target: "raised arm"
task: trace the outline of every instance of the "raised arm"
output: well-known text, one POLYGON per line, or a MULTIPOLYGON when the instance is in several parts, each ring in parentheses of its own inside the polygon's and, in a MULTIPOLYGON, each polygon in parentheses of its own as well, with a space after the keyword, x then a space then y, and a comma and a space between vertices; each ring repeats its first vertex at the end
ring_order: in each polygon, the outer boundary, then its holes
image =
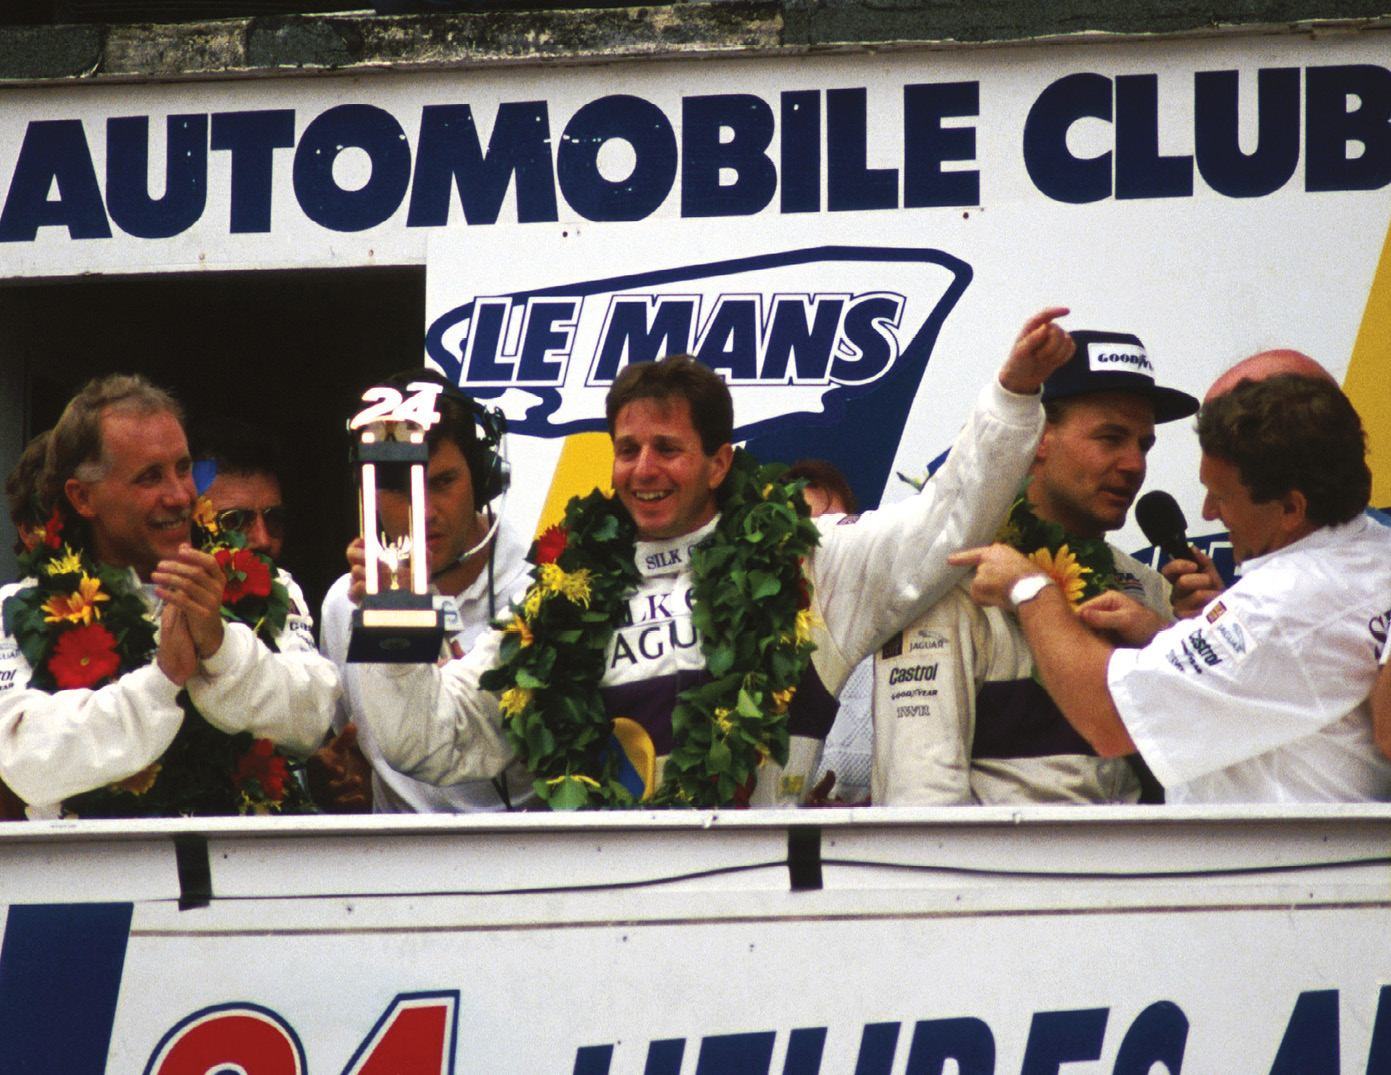
POLYGON ((341 688, 336 668, 314 645, 311 620, 298 585, 283 571, 280 576, 290 594, 291 606, 284 629, 274 638, 279 652, 273 651, 244 624, 230 623, 223 628, 221 644, 213 655, 200 659, 198 673, 187 681, 190 697, 208 722, 228 734, 247 730, 257 737, 270 739, 287 752, 305 757, 319 746, 335 712, 341 688))
POLYGON ((1032 461, 1044 422, 1038 392, 1045 378, 1073 354, 1072 340, 1053 320, 1068 311, 1057 306, 1040 312, 1026 323, 1000 373, 982 391, 973 412, 942 466, 917 496, 868 514, 852 525, 825 525, 822 544, 808 561, 826 634, 817 644, 835 646, 848 670, 895 632, 925 612, 963 576, 965 570, 948 564, 950 552, 990 541, 1017 494, 1032 461))

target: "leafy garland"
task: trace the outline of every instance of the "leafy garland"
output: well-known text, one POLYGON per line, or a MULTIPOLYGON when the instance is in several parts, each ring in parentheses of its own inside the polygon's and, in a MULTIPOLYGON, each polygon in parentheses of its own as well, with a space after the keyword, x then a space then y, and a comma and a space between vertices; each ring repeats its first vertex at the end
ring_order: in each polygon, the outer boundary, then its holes
MULTIPOLYGON (((820 540, 799 492, 804 482, 782 482, 782 466, 760 466, 750 454, 738 449, 719 493, 721 514, 712 534, 692 554, 693 621, 711 680, 681 693, 672 715, 674 746, 666 761, 662 786, 642 805, 718 807, 746 798, 759 765, 769 757, 785 765, 788 747, 787 709, 813 652, 811 597, 800 563, 820 540)), ((481 686, 499 693, 508 737, 534 776, 537 793, 554 809, 636 805, 637 799, 617 778, 618 753, 607 749, 613 724, 600 694, 608 643, 640 578, 634 561, 635 526, 621 504, 597 491, 569 502, 563 522, 539 540, 532 584, 509 620, 499 622, 505 633, 498 664, 483 675, 481 686)))
MULTIPOLYGON (((29 686, 50 692, 80 688, 95 689, 151 662, 156 649, 156 623, 144 601, 131 587, 128 572, 98 563, 83 549, 80 537, 70 544, 64 533, 71 521, 56 507, 34 548, 19 558, 20 571, 37 582, 4 601, 3 625, 33 670, 29 686)), ((126 779, 67 799, 64 812, 84 817, 133 817, 311 812, 313 808, 286 758, 280 755, 269 740, 257 740, 247 731, 230 736, 211 726, 200 714, 184 689, 176 697, 186 716, 171 745, 157 762, 126 779)), ((272 560, 245 548, 243 534, 218 529, 206 498, 195 509, 193 542, 216 558, 226 577, 223 619, 248 625, 271 648, 288 615, 289 595, 272 560)))
MULTIPOLYGON (((1078 538, 1059 524, 1042 520, 1033 511, 1027 497, 1027 480, 993 540, 1009 545, 1027 557, 1057 584, 1073 609, 1086 601, 1118 586, 1113 549, 1103 538, 1078 538)), ((921 491, 931 474, 916 478, 897 472, 899 479, 921 491)))
POLYGON ((1056 583, 1073 608, 1091 598, 1116 587, 1114 554, 1108 543, 1102 538, 1077 538, 1058 524, 1042 520, 1033 511, 1025 494, 1020 493, 994 540, 1011 546, 1025 555, 1056 583))

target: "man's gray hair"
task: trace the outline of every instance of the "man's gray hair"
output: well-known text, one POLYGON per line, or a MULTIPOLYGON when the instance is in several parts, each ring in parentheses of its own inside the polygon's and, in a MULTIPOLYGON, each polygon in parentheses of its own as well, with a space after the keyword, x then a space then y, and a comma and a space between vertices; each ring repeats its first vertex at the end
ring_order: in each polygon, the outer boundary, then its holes
POLYGON ((143 416, 165 413, 173 414, 183 426, 185 411, 171 393, 156 386, 140 374, 112 374, 90 380, 68 404, 55 427, 48 447, 43 485, 47 503, 57 503, 68 480, 74 477, 85 482, 99 481, 109 472, 110 463, 103 441, 101 419, 107 413, 143 416))

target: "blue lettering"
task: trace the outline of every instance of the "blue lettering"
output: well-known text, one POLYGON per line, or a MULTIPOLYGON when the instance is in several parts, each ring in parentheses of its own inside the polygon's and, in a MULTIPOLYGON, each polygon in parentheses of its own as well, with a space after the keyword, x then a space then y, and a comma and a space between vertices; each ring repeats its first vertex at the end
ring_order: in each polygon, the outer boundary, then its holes
POLYGON ((1256 148, 1249 154, 1243 153, 1239 144, 1238 71, 1208 71, 1195 74, 1195 160, 1199 172, 1210 188, 1229 197, 1261 197, 1283 187, 1293 175, 1299 158, 1299 109, 1300 71, 1295 68, 1270 68, 1258 72, 1258 136, 1256 148))
POLYGON ((615 632, 613 636, 614 640, 614 654, 610 665, 610 669, 617 667, 620 661, 625 661, 630 664, 637 664, 638 660, 631 647, 621 633, 615 632))
POLYGON ((66 226, 72 239, 110 238, 111 232, 81 121, 77 120, 31 121, 27 127, 3 211, 0 215, 0 242, 29 242, 35 239, 39 228, 45 226, 66 226), (49 191, 56 183, 58 196, 54 201, 48 200, 49 191))
POLYGON ((1149 1075, 1155 1064, 1161 1064, 1169 1075, 1180 1075, 1189 1027, 1187 1018, 1178 1006, 1168 1001, 1161 1001, 1150 1005, 1138 1015, 1127 1031, 1119 1049, 1113 1070, 1113 1075, 1149 1075))
POLYGON ((275 148, 293 148, 295 116, 294 110, 285 109, 213 114, 211 124, 211 150, 231 152, 230 191, 230 230, 232 234, 269 232, 271 228, 273 157, 275 148))
POLYGON ((557 180, 568 204, 584 218, 595 221, 640 220, 654 212, 667 197, 675 181, 678 155, 675 134, 668 119, 656 105, 635 96, 620 94, 603 97, 580 108, 565 127, 556 159, 557 180), (623 139, 631 145, 637 161, 627 178, 611 182, 598 171, 598 151, 611 139, 623 139))
POLYGON ((831 367, 831 379, 843 384, 867 382, 879 376, 897 358, 897 344, 886 326, 898 326, 905 300, 901 296, 880 294, 857 299, 846 313, 844 324, 844 342, 860 357, 851 359, 838 354, 831 367))
POLYGON ((1339 996, 1337 989, 1302 992, 1296 1003, 1270 1071, 1270 1075, 1340 1075, 1339 996))
POLYGON ((1161 156, 1158 151, 1158 79, 1156 75, 1130 75, 1116 77, 1115 84, 1116 134, 1115 153, 1115 198, 1122 199, 1187 197, 1193 194, 1193 159, 1188 156, 1161 156))
POLYGON ((760 320, 759 299, 750 297, 721 295, 717 301, 695 355, 702 363, 715 370, 725 369, 729 371, 731 381, 753 381, 758 377, 757 358, 760 320))
POLYGON ((1077 1061, 1094 1060, 1100 1056, 1109 1009, 1093 1009, 1034 1013, 1021 1069, 1021 1075, 1059 1075, 1063 1064, 1077 1061))
POLYGON ((1391 1071, 1391 986, 1384 986, 1379 990, 1377 1007, 1365 1071, 1369 1074, 1391 1071))
POLYGON ((639 653, 647 660, 654 660, 661 657, 665 651, 658 637, 653 651, 649 651, 648 644, 648 638, 657 637, 660 633, 660 626, 654 625, 646 628, 640 633, 637 640, 639 653))
POLYGON ((509 184, 515 176, 518 221, 522 223, 558 220, 547 103, 543 100, 499 104, 486 155, 482 149, 470 105, 435 105, 423 107, 407 227, 443 226, 447 223, 451 189, 456 187, 468 224, 495 224, 509 184))
POLYGON ((770 203, 777 188, 777 170, 767 154, 775 126, 771 107, 760 98, 749 93, 688 97, 683 100, 681 216, 686 217, 738 216, 756 214, 770 203), (733 182, 723 184, 721 171, 733 172, 733 182), (726 130, 730 137, 723 141, 726 130))
POLYGON ((527 304, 521 352, 518 367, 519 380, 527 382, 541 381, 559 383, 563 378, 564 362, 552 358, 564 359, 568 357, 573 338, 580 301, 576 299, 530 299, 527 304))
POLYGON ((504 298, 478 298, 475 302, 464 357, 464 365, 468 372, 465 380, 469 383, 509 383, 513 380, 514 366, 499 360, 505 325, 511 309, 511 300, 504 298))
POLYGON ((1043 194, 1057 201, 1076 204, 1095 202, 1111 194, 1111 152, 1089 159, 1075 158, 1067 146, 1067 134, 1073 124, 1086 117, 1111 122, 1113 114, 1111 81, 1100 74, 1078 73, 1061 78, 1044 89, 1030 109, 1023 132, 1023 156, 1030 179, 1043 194))
POLYGON ((827 1031, 825 1027, 795 1028, 789 1035, 788 1046, 783 1068, 783 1075, 818 1075, 821 1063, 827 1031))
POLYGON ((865 1024, 863 1031, 855 1069, 855 1075, 888 1075, 891 1069, 900 1028, 900 1024, 893 1022, 865 1024))
MULTIPOLYGON (((643 620, 670 619, 672 614, 664 602, 671 596, 670 592, 658 595, 647 595, 648 608, 643 620)), ((661 553, 647 558, 649 568, 659 568, 670 563, 680 563, 679 559, 668 561, 661 553)))
POLYGON ((669 354, 684 353, 690 351, 696 304, 695 298, 681 297, 618 296, 612 302, 607 314, 591 382, 609 383, 616 377, 625 358, 628 363, 649 362, 669 354))
POLYGON ((411 156, 403 129, 391 114, 372 105, 339 105, 317 116, 304 131, 294 157, 293 184, 297 199, 306 216, 327 229, 343 232, 362 231, 378 225, 390 218, 402 202, 410 184, 411 156), (369 180, 358 190, 345 190, 337 184, 332 171, 339 154, 350 148, 362 149, 372 162, 369 180))
POLYGON ((110 218, 127 233, 143 239, 169 238, 186 230, 202 216, 206 203, 207 179, 208 119, 206 115, 171 115, 166 120, 167 140, 164 193, 158 200, 149 196, 147 178, 149 163, 149 117, 112 118, 107 121, 107 205, 110 218))
POLYGON ((904 1075, 943 1075, 947 1059, 955 1060, 958 1075, 994 1075, 996 1050, 993 1035, 988 1026, 978 1018, 965 1017, 919 1021, 915 1027, 904 1075))
POLYGON ((671 620, 669 626, 670 645, 675 649, 686 649, 694 647, 697 643, 697 634, 693 623, 689 621, 671 620), (684 621, 689 628, 689 638, 682 638, 680 629, 684 621))
POLYGON ((685 1048, 685 1038, 665 1039, 650 1042, 643 1075, 679 1075, 685 1048))
POLYGON ((764 359, 760 375, 761 380, 782 382, 788 379, 789 359, 794 367, 793 381, 801 382, 824 382, 839 329, 845 298, 838 296, 818 296, 809 301, 807 297, 778 295, 774 298, 771 324, 767 334, 764 359), (807 307, 813 307, 810 321, 807 307))
POLYGON ((930 207, 980 204, 979 172, 975 170, 943 171, 942 164, 947 161, 971 161, 976 157, 975 127, 943 127, 942 120, 947 117, 973 117, 979 115, 979 82, 954 83, 909 85, 904 87, 904 142, 903 203, 905 207, 930 207))
POLYGON ((609 1075, 613 1050, 613 1044, 578 1047, 576 1053, 575 1061, 571 1075, 609 1075))
POLYGON ((828 90, 826 94, 828 206, 830 211, 847 211, 898 208, 898 174, 896 169, 871 169, 867 167, 867 90, 863 88, 828 90))
POLYGON ((1306 122, 1305 183, 1307 191, 1367 190, 1380 188, 1391 181, 1391 73, 1386 68, 1369 65, 1310 67, 1306 73, 1306 122), (1348 157, 1348 143, 1361 143, 1361 155, 1348 157), (1356 107, 1349 112, 1347 104, 1350 95, 1357 99, 1356 107))
POLYGON ((702 1039, 695 1075, 765 1075, 770 1070, 775 1032, 761 1032, 710 1036, 702 1039))
POLYGON ((781 96, 780 160, 781 164, 781 213, 819 212, 821 207, 821 111, 819 90, 783 92, 781 96))

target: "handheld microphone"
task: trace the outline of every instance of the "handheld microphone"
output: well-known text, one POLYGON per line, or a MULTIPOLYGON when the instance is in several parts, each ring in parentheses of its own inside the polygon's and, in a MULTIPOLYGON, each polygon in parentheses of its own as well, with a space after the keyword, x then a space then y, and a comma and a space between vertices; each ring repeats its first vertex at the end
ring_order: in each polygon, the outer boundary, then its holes
POLYGON ((1141 496, 1135 506, 1136 521, 1147 539, 1173 559, 1194 560, 1194 555, 1186 537, 1186 518, 1174 497, 1167 492, 1154 490, 1141 496))

